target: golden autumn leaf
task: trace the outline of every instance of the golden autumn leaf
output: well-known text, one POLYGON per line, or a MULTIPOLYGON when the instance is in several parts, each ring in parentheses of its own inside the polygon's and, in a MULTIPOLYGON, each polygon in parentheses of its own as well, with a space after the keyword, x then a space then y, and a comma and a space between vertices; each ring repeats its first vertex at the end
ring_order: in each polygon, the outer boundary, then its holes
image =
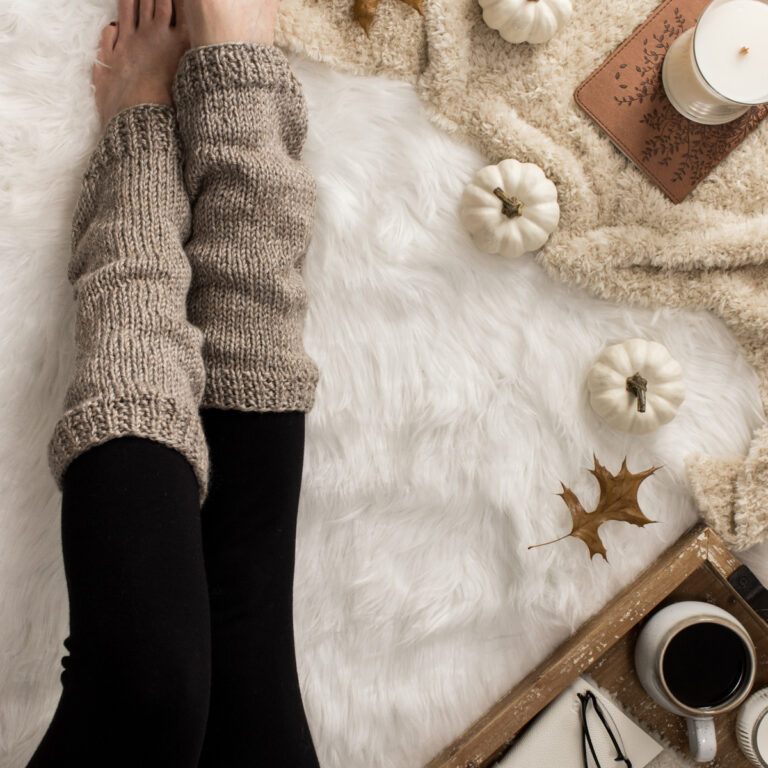
POLYGON ((647 518, 638 505, 637 494, 640 483, 661 467, 652 467, 642 472, 633 474, 628 471, 625 458, 618 473, 614 475, 601 465, 593 453, 595 468, 588 471, 596 477, 600 488, 600 497, 595 510, 590 513, 586 511, 575 494, 561 482, 563 490, 560 494, 570 511, 573 523, 571 532, 552 541, 529 546, 529 549, 550 544, 571 536, 580 539, 588 546, 591 558, 600 553, 607 562, 606 549, 599 535, 599 527, 602 523, 613 520, 627 522, 641 527, 656 522, 647 518))
MULTIPOLYGON (((375 16, 379 0, 355 0, 353 12, 354 17, 363 28, 366 34, 369 35, 370 26, 375 16)), ((422 4, 423 0, 400 0, 422 14, 422 4)))

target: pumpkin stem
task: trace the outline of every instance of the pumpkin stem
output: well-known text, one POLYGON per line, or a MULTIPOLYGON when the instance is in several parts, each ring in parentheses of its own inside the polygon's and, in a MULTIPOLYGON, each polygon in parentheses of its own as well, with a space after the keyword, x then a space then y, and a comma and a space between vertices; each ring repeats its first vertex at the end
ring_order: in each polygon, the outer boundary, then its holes
POLYGON ((500 187, 496 187, 493 191, 493 194, 502 201, 502 213, 508 217, 513 218, 522 215, 523 202, 518 199, 510 196, 500 187))
POLYGON ((638 412, 646 412, 646 406, 647 379, 641 376, 638 371, 634 375, 626 379, 626 389, 637 397, 637 408, 638 412))

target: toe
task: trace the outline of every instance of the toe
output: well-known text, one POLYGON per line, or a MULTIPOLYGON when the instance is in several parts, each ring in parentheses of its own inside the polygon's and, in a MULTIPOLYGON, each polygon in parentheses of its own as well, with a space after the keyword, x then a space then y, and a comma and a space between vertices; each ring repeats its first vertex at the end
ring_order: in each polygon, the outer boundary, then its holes
POLYGON ((105 27, 102 31, 99 43, 98 57, 104 64, 111 55, 116 43, 118 35, 118 26, 113 22, 105 27))
POLYGON ((114 24, 110 24, 103 29, 100 37, 98 50, 96 59, 93 66, 92 75, 92 83, 97 87, 106 72, 111 67, 113 59, 113 51, 117 38, 117 26, 114 24))
POLYGON ((137 0, 118 0, 118 24, 120 29, 123 34, 127 34, 135 29, 137 22, 137 0))
POLYGON ((138 0, 139 8, 138 10, 139 26, 147 24, 152 22, 154 14, 154 0, 138 0))
POLYGON ((185 15, 184 0, 173 0, 173 24, 177 27, 181 27, 185 26, 185 15))
POLYGON ((156 22, 166 25, 170 25, 173 9, 173 5, 172 0, 155 0, 154 15, 156 22))

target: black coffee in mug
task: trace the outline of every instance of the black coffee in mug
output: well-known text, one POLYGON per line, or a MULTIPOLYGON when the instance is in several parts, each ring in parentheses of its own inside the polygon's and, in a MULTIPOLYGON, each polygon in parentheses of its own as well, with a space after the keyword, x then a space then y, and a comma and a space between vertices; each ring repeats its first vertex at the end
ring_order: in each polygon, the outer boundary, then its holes
POLYGON ((730 628, 716 622, 704 621, 687 626, 678 632, 667 645, 661 661, 661 668, 667 686, 672 695, 685 705, 694 708, 716 707, 727 701, 739 688, 751 672, 751 657, 741 637, 730 628))

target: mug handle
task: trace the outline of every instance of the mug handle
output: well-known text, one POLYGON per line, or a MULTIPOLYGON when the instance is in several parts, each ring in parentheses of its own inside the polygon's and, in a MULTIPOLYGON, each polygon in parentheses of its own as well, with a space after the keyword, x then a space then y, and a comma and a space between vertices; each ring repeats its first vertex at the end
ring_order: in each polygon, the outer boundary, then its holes
POLYGON ((717 750, 715 726, 713 718, 695 718, 689 717, 687 719, 689 742, 691 753, 694 760, 699 763, 707 763, 715 759, 717 750))

